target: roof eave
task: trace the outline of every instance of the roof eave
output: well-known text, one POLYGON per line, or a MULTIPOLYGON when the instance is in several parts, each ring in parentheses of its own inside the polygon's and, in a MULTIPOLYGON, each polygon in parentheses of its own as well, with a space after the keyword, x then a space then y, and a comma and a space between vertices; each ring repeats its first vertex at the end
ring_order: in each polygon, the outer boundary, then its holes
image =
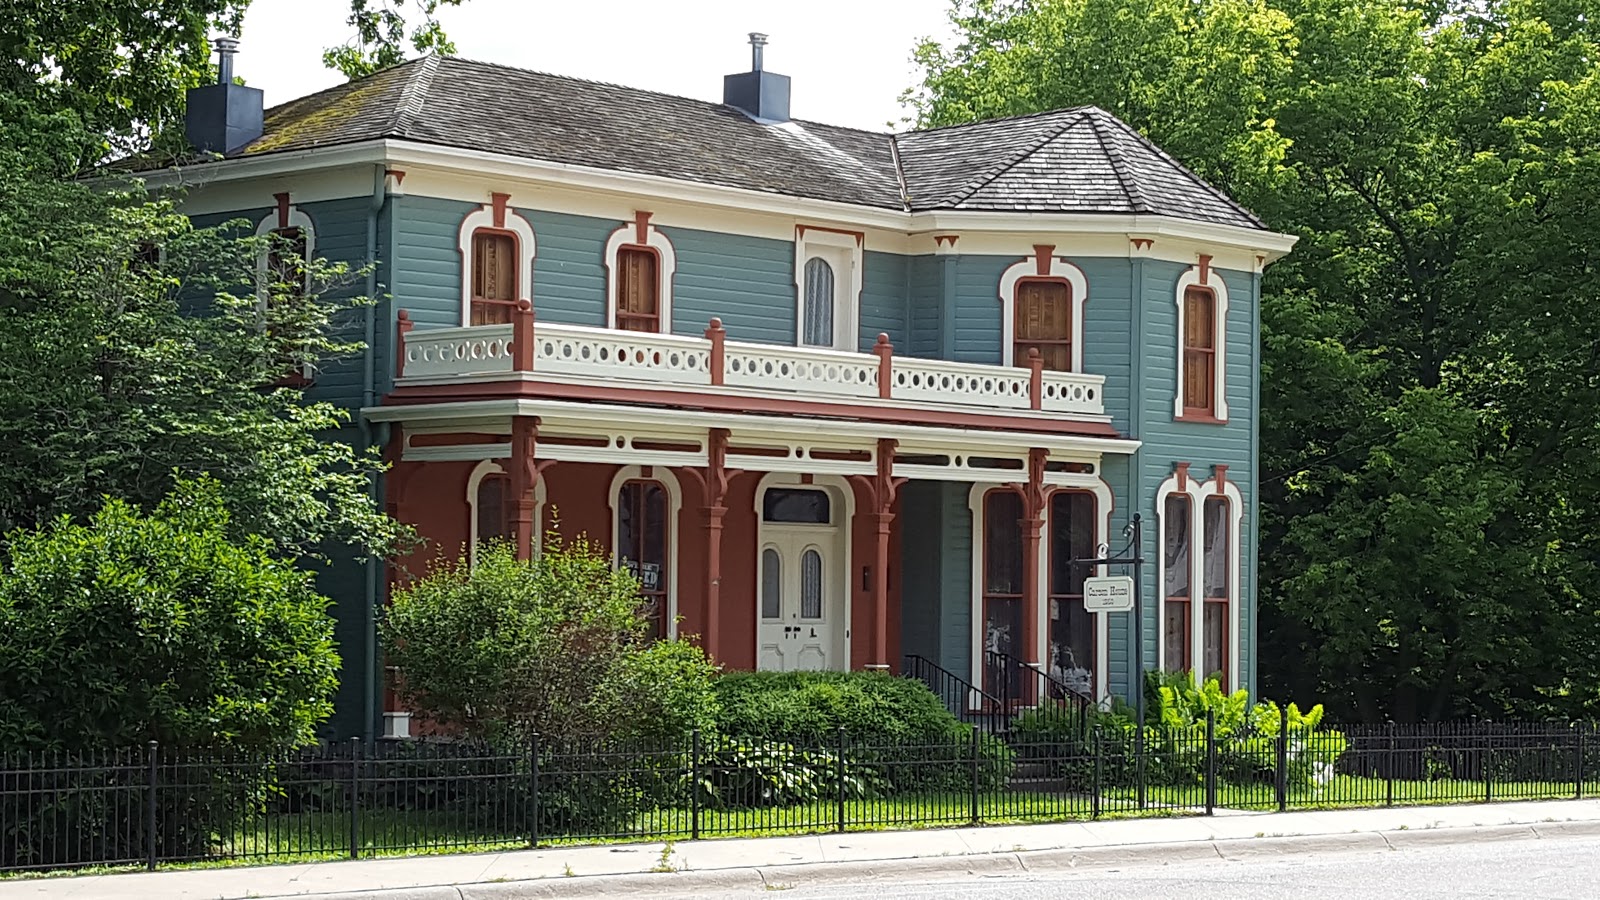
POLYGON ((1093 233, 1122 232, 1141 237, 1165 237, 1219 244, 1254 251, 1270 262, 1288 254, 1297 241, 1297 237, 1260 228, 1205 222, 1168 215, 1141 213, 992 212, 951 210, 930 210, 911 214, 912 232, 951 231, 1044 231, 1068 233, 1093 233))

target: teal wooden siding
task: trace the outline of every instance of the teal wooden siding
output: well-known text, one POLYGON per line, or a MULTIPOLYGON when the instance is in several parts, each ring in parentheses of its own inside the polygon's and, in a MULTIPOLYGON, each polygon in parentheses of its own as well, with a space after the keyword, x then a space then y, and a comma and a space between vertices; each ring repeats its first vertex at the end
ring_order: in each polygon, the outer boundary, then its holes
POLYGON ((970 678, 971 650, 971 588, 972 540, 968 493, 971 485, 954 482, 913 481, 901 488, 903 529, 901 569, 904 579, 902 590, 902 637, 904 653, 921 655, 960 677, 970 678))
POLYGON ((887 334, 896 352, 902 352, 907 340, 907 315, 909 268, 909 257, 873 251, 864 253, 863 287, 860 299, 859 332, 859 349, 865 352, 871 351, 879 334, 887 334))
MULTIPOLYGON (((367 232, 371 197, 361 197, 319 202, 297 204, 297 208, 311 219, 314 236, 313 254, 331 263, 346 263, 352 274, 348 283, 335 288, 324 295, 330 299, 347 300, 364 295, 368 289, 365 275, 355 276, 367 263, 367 232)), ((328 402, 353 413, 361 407, 363 400, 364 358, 360 353, 338 360, 320 362, 313 384, 307 391, 308 400, 328 402)), ((336 312, 333 321, 334 333, 338 340, 359 342, 364 339, 366 309, 348 308, 336 312)))
POLYGON ((935 359, 940 358, 944 343, 943 337, 944 295, 943 263, 941 257, 922 255, 908 259, 908 279, 909 283, 908 314, 909 345, 905 352, 910 356, 935 359))
POLYGON ((730 339, 793 345, 796 341, 797 325, 793 242, 681 228, 660 229, 673 243, 678 263, 673 295, 673 332, 683 335, 702 335, 712 317, 720 317, 730 339))

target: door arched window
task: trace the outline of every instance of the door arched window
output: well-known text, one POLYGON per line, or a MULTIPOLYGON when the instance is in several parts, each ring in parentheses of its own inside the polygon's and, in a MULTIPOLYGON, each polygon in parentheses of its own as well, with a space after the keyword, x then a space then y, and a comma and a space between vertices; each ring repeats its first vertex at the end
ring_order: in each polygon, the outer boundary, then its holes
POLYGON ((806 261, 804 273, 805 293, 803 307, 803 341, 807 346, 833 347, 835 340, 835 329, 834 320, 837 291, 836 276, 832 265, 819 255, 806 261))

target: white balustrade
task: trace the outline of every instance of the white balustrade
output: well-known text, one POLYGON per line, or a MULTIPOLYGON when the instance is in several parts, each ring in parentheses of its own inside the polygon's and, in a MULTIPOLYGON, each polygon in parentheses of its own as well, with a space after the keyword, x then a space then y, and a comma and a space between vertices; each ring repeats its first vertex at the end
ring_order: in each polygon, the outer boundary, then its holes
POLYGON ((575 326, 536 324, 534 369, 539 372, 606 379, 622 379, 688 385, 710 385, 710 341, 698 338, 575 326))
MULTIPOLYGON (((714 382, 715 341, 709 339, 535 322, 533 370, 538 374, 600 380, 710 387, 714 382)), ((722 341, 722 385, 741 391, 879 402, 880 358, 875 354, 741 342, 722 341)), ((1030 411, 1033 407, 1031 371, 1025 368, 964 363, 893 356, 890 362, 890 404, 914 403, 976 411, 1030 411)), ((403 380, 513 374, 513 329, 510 324, 415 331, 406 334, 403 380)), ((1069 415, 1096 416, 1104 414, 1103 377, 1078 373, 1042 372, 1039 411, 1069 415)))
POLYGON ((809 348, 730 342, 725 347, 724 384, 736 387, 851 398, 878 398, 878 360, 874 355, 809 348))
POLYGON ((513 371, 512 348, 512 326, 507 324, 413 331, 405 337, 403 376, 410 378, 431 378, 496 374, 508 374, 513 371))

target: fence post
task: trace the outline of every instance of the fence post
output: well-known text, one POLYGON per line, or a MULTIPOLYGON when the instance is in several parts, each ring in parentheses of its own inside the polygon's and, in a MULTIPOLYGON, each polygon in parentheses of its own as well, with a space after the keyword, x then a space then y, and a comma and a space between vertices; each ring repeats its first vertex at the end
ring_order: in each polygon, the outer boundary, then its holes
POLYGON ((158 846, 157 832, 158 826, 157 803, 158 777, 158 758, 159 748, 157 740, 150 740, 148 744, 148 777, 146 795, 147 813, 146 828, 147 870, 153 871, 157 868, 158 846))
POLYGON ((840 726, 837 730, 837 761, 836 830, 842 834, 846 829, 846 814, 845 810, 846 800, 846 742, 847 736, 845 726, 840 726))
POLYGON ((1147 805, 1146 760, 1146 725, 1142 722, 1136 722, 1133 730, 1136 737, 1136 779, 1138 808, 1143 811, 1147 805))
POLYGON ((353 737, 351 745, 351 773, 349 785, 349 806, 350 810, 349 829, 349 858, 356 859, 359 855, 360 772, 361 765, 362 745, 360 737, 353 737))
POLYGON ((1581 723, 1574 723, 1575 741, 1575 788, 1574 799, 1582 799, 1584 784, 1584 750, 1583 727, 1581 723))
POLYGON ((1215 742, 1215 709, 1207 709, 1205 740, 1205 771, 1204 778, 1205 806, 1205 815, 1210 816, 1214 815, 1216 800, 1216 765, 1215 742))
POLYGON ((1493 775, 1492 771, 1494 759, 1493 754, 1492 735, 1486 732, 1482 737, 1484 744, 1482 759, 1485 803, 1492 802, 1493 797, 1492 790, 1492 783, 1493 775))
POLYGON ((1385 807, 1392 807, 1394 799, 1394 773, 1397 763, 1398 754, 1396 728, 1395 723, 1391 720, 1388 724, 1388 755, 1385 770, 1386 791, 1385 796, 1385 807))
POLYGON ((970 822, 975 825, 980 821, 979 811, 980 793, 980 729, 973 725, 970 747, 970 773, 971 779, 970 814, 970 822))
POLYGON ((540 745, 539 734, 536 730, 530 734, 530 803, 529 834, 529 849, 537 848, 539 840, 539 817, 540 745))
POLYGON ((691 840, 700 840, 701 824, 701 809, 700 794, 701 772, 701 733, 699 728, 693 728, 691 735, 691 816, 691 840))
POLYGON ((1096 721, 1093 734, 1093 783, 1092 806, 1092 818, 1097 819, 1101 817, 1102 807, 1103 776, 1102 771, 1102 725, 1096 721))
POLYGON ((1288 706, 1284 705, 1280 707, 1280 726, 1276 750, 1276 775, 1275 786, 1278 811, 1283 813, 1287 808, 1288 774, 1287 770, 1288 760, 1288 733, 1289 727, 1288 706))

